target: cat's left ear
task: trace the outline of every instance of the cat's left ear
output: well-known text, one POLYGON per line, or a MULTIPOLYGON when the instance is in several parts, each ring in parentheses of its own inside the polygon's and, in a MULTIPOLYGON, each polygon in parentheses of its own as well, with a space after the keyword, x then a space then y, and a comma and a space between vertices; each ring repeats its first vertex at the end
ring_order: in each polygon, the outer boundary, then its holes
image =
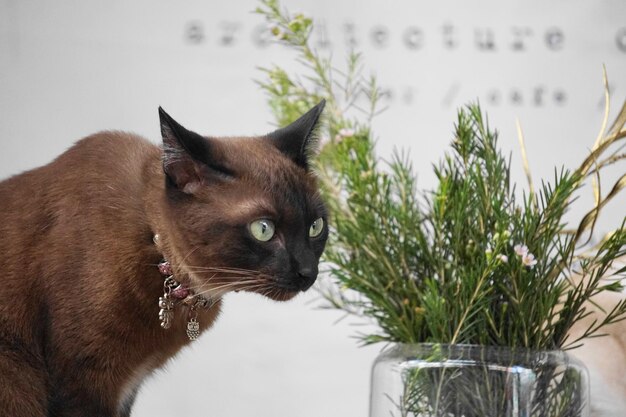
POLYGON ((323 100, 294 122, 285 127, 268 134, 268 136, 279 150, 289 157, 298 165, 308 170, 309 166, 308 159, 317 152, 318 139, 316 132, 320 117, 325 106, 325 100, 323 100))
POLYGON ((186 129, 159 107, 159 112, 163 145, 163 169, 170 183, 184 193, 192 194, 208 181, 227 177, 231 174, 227 169, 220 165, 216 151, 209 140, 194 132, 186 129))

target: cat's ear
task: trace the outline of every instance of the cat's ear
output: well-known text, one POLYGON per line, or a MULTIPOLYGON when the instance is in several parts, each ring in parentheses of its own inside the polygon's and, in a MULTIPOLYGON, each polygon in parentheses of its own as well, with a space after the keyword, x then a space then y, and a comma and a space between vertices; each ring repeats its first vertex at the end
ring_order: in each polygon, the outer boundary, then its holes
POLYGON ((268 136, 279 150, 289 157, 297 164, 305 169, 309 168, 308 159, 317 152, 318 138, 316 132, 320 117, 325 105, 325 100, 323 100, 298 119, 286 127, 279 129, 269 134, 268 136))
POLYGON ((188 130, 177 122, 159 106, 160 123, 163 142, 163 169, 170 183, 180 190, 188 194, 193 194, 202 185, 217 175, 223 175, 222 169, 213 167, 212 158, 211 145, 208 139, 194 132, 188 130))

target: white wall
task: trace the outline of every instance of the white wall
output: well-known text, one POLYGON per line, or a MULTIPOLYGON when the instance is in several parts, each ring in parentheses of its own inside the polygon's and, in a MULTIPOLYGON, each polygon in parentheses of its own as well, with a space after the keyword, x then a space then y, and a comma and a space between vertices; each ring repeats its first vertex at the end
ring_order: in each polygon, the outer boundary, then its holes
MULTIPOLYGON (((450 140, 456 107, 478 97, 489 112, 491 124, 501 130, 504 149, 514 151, 515 179, 523 181, 513 121, 519 116, 524 128, 531 166, 536 180, 550 177, 555 164, 573 167, 582 159, 596 136, 602 118, 602 63, 606 64, 616 108, 626 96, 626 3, 622 0, 548 1, 377 1, 285 0, 285 6, 325 20, 326 35, 339 59, 352 37, 366 54, 366 63, 392 93, 388 110, 376 122, 379 152, 385 157, 396 146, 410 146, 423 188, 432 186, 431 163, 439 158, 450 140), (483 50, 475 40, 482 34, 492 34, 494 49, 483 50)), ((257 33, 261 18, 250 13, 257 4, 253 1, 62 1, 0 0, 0 179, 47 162, 83 136, 104 129, 131 130, 158 141, 157 105, 162 105, 183 124, 202 133, 216 135, 264 133, 272 129, 270 113, 253 79, 263 77, 255 67, 276 64, 296 68, 292 55, 275 46, 259 47, 257 33), (191 25, 203 36, 188 39, 191 25)), ((286 304, 276 304, 247 293, 228 296, 222 316, 212 331, 178 357, 141 389, 133 416, 362 416, 367 414, 369 366, 379 347, 359 348, 352 336, 359 330, 345 322, 335 324, 341 313, 316 310, 321 303, 313 293, 286 304)), ((604 231, 624 216, 624 198, 609 207, 609 216, 600 226, 604 231)))

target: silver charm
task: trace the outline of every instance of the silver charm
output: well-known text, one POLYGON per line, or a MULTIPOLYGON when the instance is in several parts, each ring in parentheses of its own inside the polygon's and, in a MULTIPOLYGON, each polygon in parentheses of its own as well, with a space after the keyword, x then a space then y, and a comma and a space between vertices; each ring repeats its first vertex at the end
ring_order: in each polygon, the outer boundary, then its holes
POLYGON ((166 278, 164 284, 164 293, 162 297, 159 297, 158 305, 160 309, 159 312, 159 316, 160 324, 163 329, 169 329, 172 323, 174 315, 174 309, 175 305, 170 293, 173 287, 177 284, 175 280, 171 277, 166 278))
POLYGON ((200 334, 200 328, 199 323, 196 318, 197 317, 193 317, 191 318, 190 318, 187 324, 187 328, 186 332, 189 339, 191 341, 197 340, 200 334))
MULTIPOLYGON (((208 299, 200 295, 194 295, 193 292, 174 279, 172 266, 166 259, 157 264, 160 274, 165 277, 163 285, 164 289, 163 296, 159 297, 158 301, 160 326, 164 329, 169 329, 172 325, 174 318, 174 310, 179 303, 189 308, 188 322, 186 332, 189 340, 194 341, 200 336, 200 326, 197 317, 197 309, 203 309, 208 310, 214 305, 214 301, 210 296, 208 299)), ((159 241, 159 236, 157 233, 153 238, 156 245, 159 241)))
POLYGON ((159 298, 159 307, 160 309, 159 314, 159 318, 161 322, 160 324, 163 329, 169 329, 171 326, 174 314, 173 310, 174 308, 174 301, 170 298, 169 294, 163 294, 165 295, 159 298))

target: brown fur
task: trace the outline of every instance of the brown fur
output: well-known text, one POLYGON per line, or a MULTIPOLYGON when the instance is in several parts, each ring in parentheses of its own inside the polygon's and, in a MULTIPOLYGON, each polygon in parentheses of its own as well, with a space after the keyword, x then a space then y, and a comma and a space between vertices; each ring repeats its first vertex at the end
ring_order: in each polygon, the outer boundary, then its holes
MULTIPOLYGON (((0 252, 2 256, 2 283, 0 287, 0 409, 3 415, 15 417, 128 416, 138 385, 144 374, 160 366, 189 342, 185 333, 185 312, 178 310, 173 327, 165 331, 159 326, 157 301, 163 290, 163 279, 155 265, 165 256, 171 261, 177 278, 192 287, 206 285, 205 277, 185 267, 189 265, 223 265, 223 260, 238 255, 224 243, 237 238, 235 225, 247 223, 255 214, 275 210, 281 199, 292 199, 299 193, 309 200, 317 198, 315 178, 265 140, 244 138, 212 139, 212 152, 239 174, 236 184, 215 181, 194 191, 192 196, 167 188, 162 165, 162 149, 137 136, 119 132, 104 132, 82 140, 50 164, 0 182, 0 252), (152 242, 155 232, 162 236, 158 247, 152 242)), ((214 307, 200 313, 199 320, 205 330, 216 320, 220 307, 219 300, 214 307)), ((268 281, 267 288, 259 290, 277 299, 290 299, 296 292, 277 289, 268 281)), ((287 222, 300 222, 296 205, 285 204, 285 210, 277 214, 287 222)))

